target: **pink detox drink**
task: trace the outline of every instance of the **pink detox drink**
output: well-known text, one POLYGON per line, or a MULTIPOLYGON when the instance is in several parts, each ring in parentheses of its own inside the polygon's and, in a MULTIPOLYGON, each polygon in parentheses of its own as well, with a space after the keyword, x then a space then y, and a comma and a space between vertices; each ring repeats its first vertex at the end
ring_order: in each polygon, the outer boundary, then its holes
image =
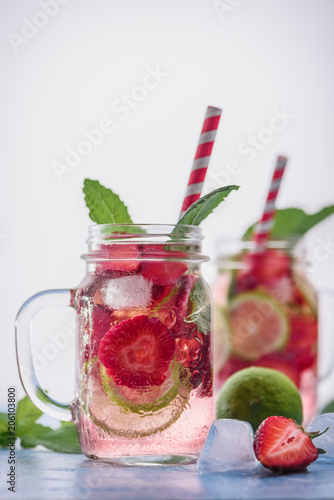
POLYGON ((79 316, 79 396, 75 411, 79 440, 83 452, 90 458, 118 464, 185 463, 196 461, 213 420, 211 341, 211 298, 208 288, 200 275, 200 264, 205 258, 200 254, 201 231, 198 227, 184 226, 180 234, 171 234, 172 226, 118 226, 118 233, 110 233, 110 226, 91 227, 89 255, 84 256, 88 263, 88 273, 73 301, 79 316))
POLYGON ((293 242, 274 242, 270 241, 266 250, 259 252, 253 252, 254 242, 239 242, 239 253, 220 258, 219 272, 214 289, 215 315, 215 386, 218 390, 227 378, 234 372, 252 365, 276 369, 288 376, 300 390, 303 404, 304 422, 310 423, 316 412, 318 329, 318 311, 317 296, 306 276, 302 256, 297 256, 293 249, 293 242))

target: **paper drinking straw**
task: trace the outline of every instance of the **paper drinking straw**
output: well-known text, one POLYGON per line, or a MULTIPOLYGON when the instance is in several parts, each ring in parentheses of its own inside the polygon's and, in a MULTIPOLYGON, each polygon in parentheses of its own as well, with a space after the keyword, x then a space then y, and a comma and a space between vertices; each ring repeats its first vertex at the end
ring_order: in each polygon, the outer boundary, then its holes
POLYGON ((222 112, 223 111, 219 108, 209 106, 207 109, 195 156, 181 210, 180 217, 181 218, 187 209, 200 198, 208 166, 212 151, 217 130, 222 112))
POLYGON ((278 156, 272 179, 264 210, 261 220, 256 225, 253 238, 256 244, 256 248, 255 251, 260 251, 264 249, 269 238, 274 222, 276 200, 287 162, 287 158, 283 156, 278 156))

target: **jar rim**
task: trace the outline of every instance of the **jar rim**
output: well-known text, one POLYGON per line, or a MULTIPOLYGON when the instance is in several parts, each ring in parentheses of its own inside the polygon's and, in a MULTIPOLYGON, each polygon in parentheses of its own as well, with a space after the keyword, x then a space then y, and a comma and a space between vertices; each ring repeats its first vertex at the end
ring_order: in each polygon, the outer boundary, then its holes
POLYGON ((108 224, 96 224, 88 227, 89 234, 87 242, 89 246, 89 252, 81 257, 88 262, 94 262, 100 260, 136 260, 132 257, 114 256, 107 250, 113 245, 138 245, 142 250, 146 247, 149 252, 143 252, 138 260, 157 260, 186 261, 196 263, 206 262, 210 258, 201 254, 201 243, 204 238, 201 227, 194 225, 158 224, 135 224, 137 223, 125 224, 110 223, 108 224), (149 245, 159 245, 155 252, 149 249, 149 245), (176 225, 178 230, 174 232, 176 225))
MULTIPOLYGON (((201 236, 204 238, 202 235, 202 228, 197 225, 174 224, 158 223, 108 223, 104 224, 93 224, 88 227, 89 234, 98 232, 104 229, 113 228, 117 228, 124 229, 129 228, 134 229, 134 228, 151 230, 155 234, 162 231, 166 234, 170 234, 176 226, 181 230, 186 230, 190 231, 195 235, 201 236), (159 231, 155 231, 156 228, 159 231)), ((118 232, 114 231, 114 235, 118 232)))
MULTIPOLYGON (((243 252, 252 252, 256 250, 257 244, 251 237, 243 239, 241 238, 227 238, 219 238, 216 242, 216 263, 221 266, 232 260, 235 260, 237 255, 241 254, 243 252)), ((292 257, 303 260, 305 259, 306 255, 304 244, 301 240, 301 236, 297 234, 293 234, 288 237, 278 237, 270 238, 266 243, 264 248, 271 250, 280 250, 292 257)))
POLYGON ((194 228, 198 229, 201 233, 202 229, 199 225, 182 224, 174 223, 148 223, 144 222, 140 223, 135 223, 131 222, 133 223, 109 223, 97 224, 99 223, 89 225, 88 228, 93 228, 105 226, 146 226, 151 227, 155 226, 170 227, 174 227, 177 225, 181 227, 185 227, 194 228))
POLYGON ((125 224, 111 223, 109 224, 98 224, 89 226, 88 231, 88 239, 87 243, 89 244, 99 240, 108 241, 106 240, 123 241, 129 239, 133 241, 137 238, 142 241, 142 240, 152 238, 158 238, 163 239, 164 237, 182 242, 183 241, 198 243, 204 239, 200 226, 190 225, 162 224, 125 224), (179 231, 175 232, 174 231, 177 226, 178 230, 179 231))
MULTIPOLYGON (((269 238, 265 245, 266 248, 275 249, 281 249, 292 250, 297 246, 303 246, 303 243, 301 241, 301 235, 293 234, 288 237, 284 236, 280 236, 272 238, 269 238)), ((217 239, 216 240, 216 247, 220 247, 222 245, 248 250, 256 249, 257 244, 252 237, 245 238, 227 237, 222 237, 217 239)))

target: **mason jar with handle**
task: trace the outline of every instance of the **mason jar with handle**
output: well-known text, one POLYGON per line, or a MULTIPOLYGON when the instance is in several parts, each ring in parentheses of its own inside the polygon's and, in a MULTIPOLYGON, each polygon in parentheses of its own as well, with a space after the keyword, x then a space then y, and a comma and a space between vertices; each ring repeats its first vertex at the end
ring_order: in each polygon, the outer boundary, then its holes
POLYGON ((27 394, 34 404, 44 412, 62 420, 75 422, 81 449, 89 458, 117 464, 170 464, 189 463, 197 461, 213 418, 211 327, 211 293, 201 275, 200 266, 207 259, 201 252, 202 230, 196 226, 144 225, 108 225, 91 226, 89 230, 88 251, 83 257, 87 263, 87 273, 80 285, 75 289, 50 290, 39 293, 25 302, 18 314, 16 327, 17 357, 21 380, 27 394), (39 310, 48 306, 66 306, 74 308, 77 314, 78 328, 76 370, 76 398, 68 403, 55 401, 38 383, 33 365, 30 334, 32 319, 39 310))

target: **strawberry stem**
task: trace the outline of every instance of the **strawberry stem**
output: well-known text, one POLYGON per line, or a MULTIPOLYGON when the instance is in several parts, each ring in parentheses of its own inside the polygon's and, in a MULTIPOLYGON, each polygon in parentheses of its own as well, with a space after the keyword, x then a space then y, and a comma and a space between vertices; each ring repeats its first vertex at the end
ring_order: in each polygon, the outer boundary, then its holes
POLYGON ((327 427, 324 431, 320 432, 321 431, 309 432, 307 433, 310 438, 310 439, 314 440, 313 439, 318 437, 322 435, 328 431, 330 427, 327 427))

